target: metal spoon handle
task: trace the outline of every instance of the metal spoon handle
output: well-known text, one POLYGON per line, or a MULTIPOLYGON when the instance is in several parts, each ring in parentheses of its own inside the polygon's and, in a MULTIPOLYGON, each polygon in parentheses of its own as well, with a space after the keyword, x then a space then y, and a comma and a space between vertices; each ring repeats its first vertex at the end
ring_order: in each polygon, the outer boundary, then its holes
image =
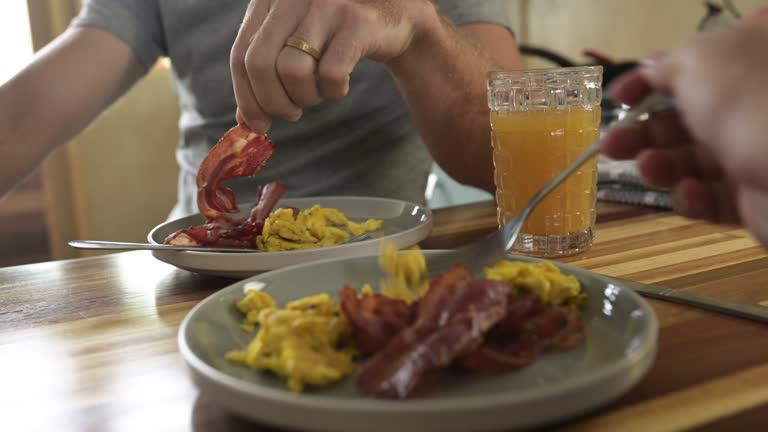
POLYGON ((183 246, 175 245, 144 243, 122 242, 106 241, 84 240, 75 240, 67 243, 72 247, 83 249, 112 250, 164 250, 187 251, 212 252, 246 253, 261 252, 257 249, 247 248, 227 248, 205 247, 183 246))

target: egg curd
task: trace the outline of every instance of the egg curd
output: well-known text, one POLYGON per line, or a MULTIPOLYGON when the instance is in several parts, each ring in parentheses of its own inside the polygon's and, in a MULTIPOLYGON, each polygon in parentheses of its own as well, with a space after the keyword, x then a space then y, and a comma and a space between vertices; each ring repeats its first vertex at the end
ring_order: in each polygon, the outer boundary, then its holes
MULTIPOLYGON (((532 263, 502 260, 492 266, 484 269, 484 275, 488 279, 506 282, 515 291, 523 290, 535 294, 542 303, 555 305, 570 304, 581 304, 585 298, 578 279, 571 275, 563 275, 557 266, 545 261, 532 263)), ((423 295, 429 287, 429 276, 426 261, 422 251, 416 247, 409 250, 399 251, 393 244, 383 243, 379 258, 379 265, 388 276, 381 283, 379 291, 385 295, 411 302, 423 295)), ((364 285, 363 292, 373 292, 371 285, 364 285)))
POLYGON ((484 270, 485 276, 488 279, 506 282, 514 290, 523 290, 536 294, 542 303, 555 305, 570 304, 580 304, 585 300, 585 295, 577 278, 571 275, 565 275, 560 272, 559 268, 549 262, 544 261, 533 263, 528 263, 503 260, 484 270))
POLYGON ((266 220, 261 234, 256 238, 256 246, 259 250, 271 252, 299 250, 333 246, 347 242, 353 236, 359 236, 363 234, 381 229, 383 220, 370 219, 362 223, 356 223, 349 220, 341 211, 331 208, 324 208, 316 205, 311 208, 300 212, 296 217, 293 210, 289 208, 280 208, 271 213, 266 220))
MULTIPOLYGON (((384 241, 381 248, 379 258, 379 266, 387 275, 385 279, 381 281, 378 291, 383 294, 390 297, 403 300, 410 303, 425 293, 429 287, 429 277, 425 258, 422 252, 417 246, 400 252, 393 244, 384 241)), ((372 293, 375 289, 369 284, 365 284, 362 289, 362 293, 372 293)))
POLYGON ((352 342, 351 331, 338 303, 334 301, 325 293, 300 299, 289 303, 282 309, 275 307, 274 301, 268 294, 258 291, 249 291, 244 299, 237 303, 238 309, 245 314, 244 327, 259 325, 259 330, 256 336, 244 351, 231 351, 225 356, 228 360, 261 370, 269 370, 286 379, 288 387, 294 392, 299 393, 307 386, 324 386, 337 381, 354 372, 358 353, 352 342))

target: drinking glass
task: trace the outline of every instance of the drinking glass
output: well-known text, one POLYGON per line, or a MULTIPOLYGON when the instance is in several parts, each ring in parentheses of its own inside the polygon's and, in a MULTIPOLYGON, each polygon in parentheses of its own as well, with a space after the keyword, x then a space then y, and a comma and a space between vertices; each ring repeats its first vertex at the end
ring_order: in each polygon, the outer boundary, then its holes
MULTIPOLYGON (((513 218, 523 209, 531 197, 597 139, 600 135, 602 66, 586 66, 569 68, 490 72, 488 82, 488 88, 498 220, 500 225, 513 218)), ((596 211, 597 163, 596 158, 586 164, 550 194, 531 214, 518 237, 513 251, 546 258, 572 255, 588 249, 592 246, 596 211)))

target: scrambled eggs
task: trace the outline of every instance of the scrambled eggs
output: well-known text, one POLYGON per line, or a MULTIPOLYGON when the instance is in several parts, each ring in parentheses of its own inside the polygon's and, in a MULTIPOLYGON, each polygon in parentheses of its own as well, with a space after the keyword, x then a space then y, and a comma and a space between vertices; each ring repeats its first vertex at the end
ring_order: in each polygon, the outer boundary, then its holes
POLYGON ((571 275, 565 275, 553 264, 545 261, 534 263, 527 263, 502 260, 493 266, 485 269, 484 272, 487 279, 506 282, 513 290, 522 289, 536 294, 542 302, 557 305, 566 304, 581 304, 585 298, 585 294, 581 291, 581 287, 577 278, 571 275))
POLYGON ((350 222, 345 215, 337 209, 325 208, 316 205, 309 209, 301 211, 295 219, 293 209, 284 208, 278 209, 270 214, 265 222, 262 233, 256 240, 256 245, 258 249, 271 252, 307 249, 332 246, 344 243, 350 239, 350 235, 357 236, 380 229, 383 224, 382 220, 371 219, 361 223, 350 222))
MULTIPOLYGON (((382 244, 379 259, 379 267, 387 274, 387 278, 382 281, 379 291, 384 295, 394 298, 403 300, 410 303, 425 293, 429 287, 429 280, 425 258, 418 246, 401 252, 392 244, 386 242, 382 244)), ((373 288, 369 283, 362 287, 362 293, 373 293, 373 288)))
POLYGON ((358 354, 352 343, 350 328, 338 303, 334 301, 325 293, 304 298, 288 303, 284 309, 276 308, 274 301, 268 294, 258 291, 249 291, 244 299, 237 303, 237 308, 246 314, 245 325, 259 324, 259 330, 255 338, 244 351, 232 351, 227 354, 227 359, 256 369, 269 370, 286 379, 289 388, 295 392, 301 392, 306 385, 323 386, 337 381, 352 373, 356 366, 354 360, 358 354))
MULTIPOLYGON (((567 304, 581 304, 585 298, 578 279, 573 276, 562 274, 556 266, 549 262, 528 263, 503 260, 484 270, 485 278, 505 282, 514 290, 522 289, 537 295, 541 302, 556 305, 567 304)), ((393 244, 383 244, 379 258, 379 265, 388 276, 381 284, 380 292, 385 295, 411 302, 425 293, 429 287, 429 279, 425 257, 419 248, 399 252, 393 244)), ((366 285, 362 288, 364 293, 373 291, 371 285, 366 285)))

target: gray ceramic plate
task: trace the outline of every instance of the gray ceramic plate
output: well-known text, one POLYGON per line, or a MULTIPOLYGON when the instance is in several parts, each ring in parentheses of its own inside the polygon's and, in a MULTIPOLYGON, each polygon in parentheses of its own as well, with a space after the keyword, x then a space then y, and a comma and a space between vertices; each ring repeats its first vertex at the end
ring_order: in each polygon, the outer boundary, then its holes
MULTIPOLYGON (((330 258, 378 254, 381 242, 385 240, 393 243, 399 248, 409 247, 424 239, 431 232, 432 222, 432 214, 428 208, 398 200, 368 197, 317 197, 315 198, 282 199, 277 205, 306 209, 316 205, 339 209, 350 219, 358 222, 373 218, 383 220, 382 230, 370 233, 368 240, 331 247, 307 250, 283 252, 229 253, 217 253, 190 251, 153 251, 154 257, 162 261, 183 269, 199 273, 236 278, 248 277, 261 272, 292 265, 330 258)), ((181 228, 206 223, 202 215, 194 215, 164 223, 154 228, 148 235, 148 241, 152 243, 162 243, 164 238, 181 228)))
MULTIPOLYGON (((646 302, 631 290, 615 284, 596 274, 566 266, 560 266, 565 272, 579 277, 589 298, 583 309, 587 336, 585 344, 573 350, 543 354, 533 365, 515 372, 459 378, 454 376, 433 397, 403 401, 379 400, 359 396, 351 378, 330 387, 295 395, 287 390, 283 382, 268 373, 256 371, 230 363, 223 358, 227 351, 245 347, 253 337, 239 328, 242 317, 233 307, 234 302, 242 297, 244 284, 253 281, 263 282, 265 290, 281 304, 297 298, 322 292, 336 293, 345 283, 360 287, 366 281, 377 282, 381 277, 375 256, 322 261, 269 272, 232 285, 207 298, 193 309, 182 323, 179 334, 180 349, 194 381, 206 397, 237 413, 259 421, 304 430, 375 431, 463 431, 525 428, 554 422, 583 413, 613 400, 636 384, 654 363, 656 349, 658 326, 654 312, 646 302)), ((512 259, 535 261, 530 258, 516 256, 512 259)))

